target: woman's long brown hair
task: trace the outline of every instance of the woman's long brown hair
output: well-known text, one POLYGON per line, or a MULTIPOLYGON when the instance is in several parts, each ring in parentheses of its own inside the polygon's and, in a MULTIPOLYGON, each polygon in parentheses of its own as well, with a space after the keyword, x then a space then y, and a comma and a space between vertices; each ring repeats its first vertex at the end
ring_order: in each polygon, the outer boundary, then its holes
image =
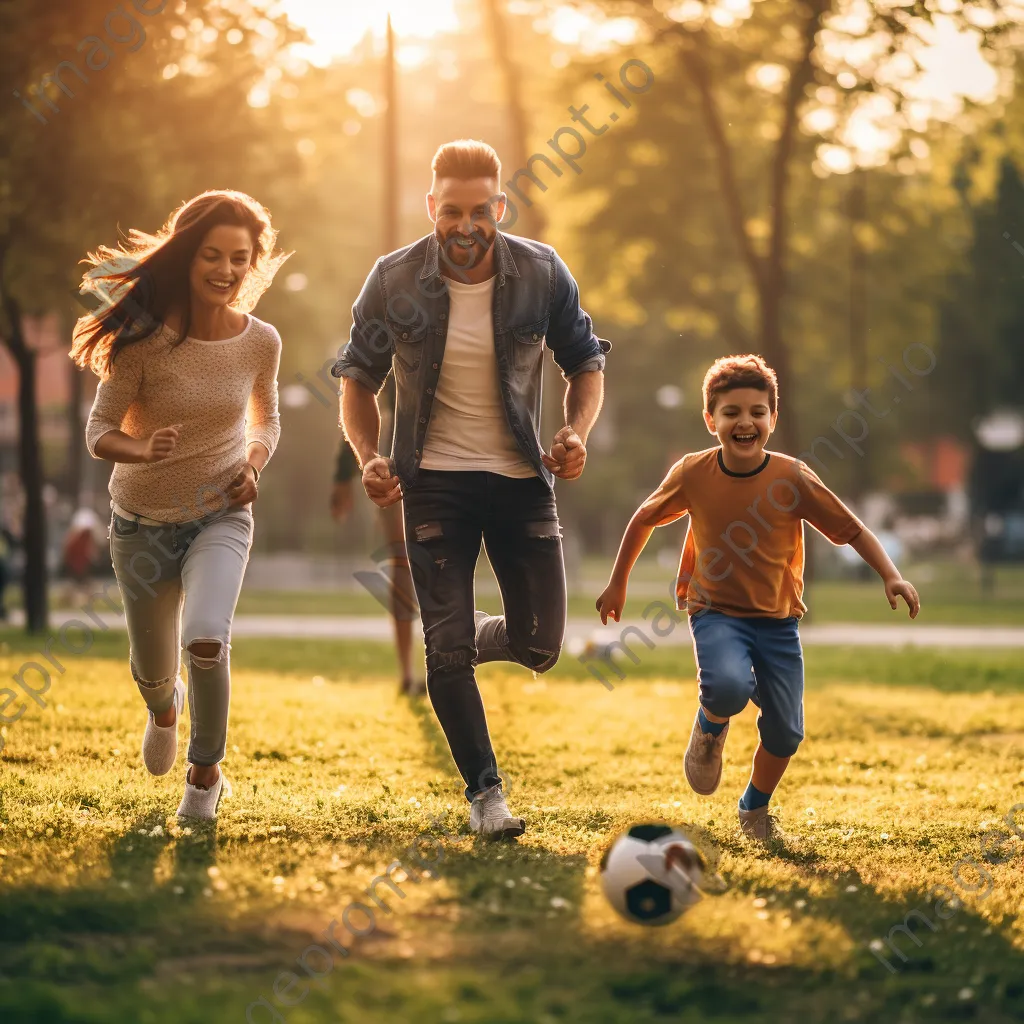
POLYGON ((210 229, 224 224, 248 228, 253 243, 252 262, 232 307, 244 313, 252 310, 290 253, 275 252, 277 233, 272 227, 269 211, 250 196, 234 190, 210 190, 190 200, 177 209, 155 236, 131 228, 127 242, 113 248, 104 245, 81 261, 88 264, 80 290, 102 297, 101 308, 77 320, 70 356, 78 366, 90 368, 101 377, 108 376, 118 352, 126 346, 146 340, 160 330, 170 310, 181 310, 182 320, 175 345, 186 339, 191 323, 189 272, 196 253, 210 229))

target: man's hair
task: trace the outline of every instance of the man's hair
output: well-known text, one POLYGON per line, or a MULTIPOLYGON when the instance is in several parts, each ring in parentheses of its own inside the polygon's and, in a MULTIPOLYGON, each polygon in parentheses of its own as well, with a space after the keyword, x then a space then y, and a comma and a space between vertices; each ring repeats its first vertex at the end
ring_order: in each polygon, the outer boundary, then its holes
POLYGON ((431 166, 435 178, 454 178, 460 180, 470 180, 476 178, 500 178, 501 168, 500 160, 495 150, 488 144, 479 140, 462 139, 442 144, 434 155, 431 166))
POLYGON ((767 392, 769 408, 772 413, 776 412, 778 400, 778 385, 776 373, 759 355, 753 354, 727 356, 717 359, 706 373, 703 383, 704 408, 713 414, 718 397, 724 393, 737 388, 753 388, 767 392))

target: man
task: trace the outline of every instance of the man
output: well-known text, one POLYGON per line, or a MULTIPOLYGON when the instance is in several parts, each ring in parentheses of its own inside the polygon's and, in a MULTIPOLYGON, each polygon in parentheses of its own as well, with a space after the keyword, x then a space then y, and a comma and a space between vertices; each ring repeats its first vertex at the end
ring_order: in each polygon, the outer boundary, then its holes
POLYGON ((594 335, 590 318, 580 307, 577 286, 565 265, 549 246, 499 232, 507 201, 500 189, 500 163, 494 149, 480 141, 462 140, 441 146, 434 157, 432 187, 426 198, 433 233, 377 261, 354 307, 351 339, 331 372, 343 379, 342 424, 362 469, 362 482, 368 496, 382 509, 404 498, 408 551, 425 633, 428 693, 471 799, 470 827, 483 835, 520 836, 526 826, 506 805, 473 666, 477 663, 504 659, 543 673, 558 661, 565 625, 565 579, 553 479, 577 480, 586 465, 586 440, 602 406, 605 354, 611 346, 594 335), (545 453, 538 434, 545 341, 568 382, 564 401, 565 422, 545 453), (501 590, 505 615, 489 616, 474 610, 474 576, 482 538, 501 590), (391 369, 397 378, 393 458, 377 454, 380 419, 376 397, 391 369))

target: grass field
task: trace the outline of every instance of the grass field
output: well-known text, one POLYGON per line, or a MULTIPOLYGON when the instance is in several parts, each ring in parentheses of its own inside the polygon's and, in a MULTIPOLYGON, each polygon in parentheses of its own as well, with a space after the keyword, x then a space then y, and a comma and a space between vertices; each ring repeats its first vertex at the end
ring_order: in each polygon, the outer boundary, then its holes
MULTIPOLYGON (((144 716, 126 667, 124 636, 100 635, 86 656, 67 655, 44 700, 6 728, 0 772, 0 1020, 24 1023, 217 1024, 281 1019, 298 1024, 507 1024, 967 1020, 1024 1020, 1024 856, 1016 838, 984 859, 981 835, 1024 798, 1024 667, 1019 652, 808 649, 807 738, 776 800, 791 841, 769 853, 740 841, 734 812, 756 737, 750 708, 730 732, 723 786, 710 800, 695 797, 682 779, 681 760, 696 702, 689 651, 656 649, 610 693, 570 658, 544 678, 490 664, 479 671, 497 750, 510 779, 512 809, 528 818, 529 831, 517 845, 481 843, 465 835, 468 811, 428 704, 396 696, 390 650, 365 643, 238 640, 233 651, 233 713, 225 771, 235 786, 215 829, 180 829, 173 818, 183 774, 151 779, 137 753, 144 716), (664 929, 643 929, 618 920, 598 893, 597 862, 609 840, 633 822, 653 819, 692 824, 719 852, 728 888, 664 929), (396 858, 420 881, 396 875, 403 897, 379 885, 375 931, 353 940, 339 923, 334 933, 350 952, 328 968, 314 951, 304 955, 317 983, 295 962, 322 934, 396 858), (909 959, 891 974, 868 948, 917 907, 937 926, 894 937, 909 959), (932 885, 949 885, 964 904, 945 921, 933 913, 932 885), (992 884, 966 894, 977 875, 962 859, 973 856, 992 884), (416 873, 433 857, 431 876, 416 873)), ((9 631, 0 635, 0 671, 8 679, 39 647, 9 631)))

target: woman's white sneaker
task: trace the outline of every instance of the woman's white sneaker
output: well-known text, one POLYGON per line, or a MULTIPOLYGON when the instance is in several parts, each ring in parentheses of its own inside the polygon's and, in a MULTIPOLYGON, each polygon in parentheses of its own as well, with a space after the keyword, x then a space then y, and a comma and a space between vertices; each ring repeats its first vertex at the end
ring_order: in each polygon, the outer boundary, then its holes
POLYGON ((174 723, 164 728, 155 724, 154 716, 151 711, 147 713, 147 722, 142 744, 142 756, 148 771, 155 776, 166 775, 174 765, 177 753, 177 733, 179 721, 183 710, 186 692, 183 682, 180 677, 175 681, 173 701, 176 713, 174 723))
POLYGON ((186 781, 184 794, 176 813, 178 817, 199 820, 215 820, 221 798, 232 796, 232 789, 221 770, 216 781, 209 787, 194 786, 189 781, 189 772, 186 773, 186 781))
POLYGON ((512 838, 520 836, 526 831, 524 819, 511 816, 499 784, 477 794, 471 802, 470 817, 470 829, 479 834, 496 838, 512 838))

